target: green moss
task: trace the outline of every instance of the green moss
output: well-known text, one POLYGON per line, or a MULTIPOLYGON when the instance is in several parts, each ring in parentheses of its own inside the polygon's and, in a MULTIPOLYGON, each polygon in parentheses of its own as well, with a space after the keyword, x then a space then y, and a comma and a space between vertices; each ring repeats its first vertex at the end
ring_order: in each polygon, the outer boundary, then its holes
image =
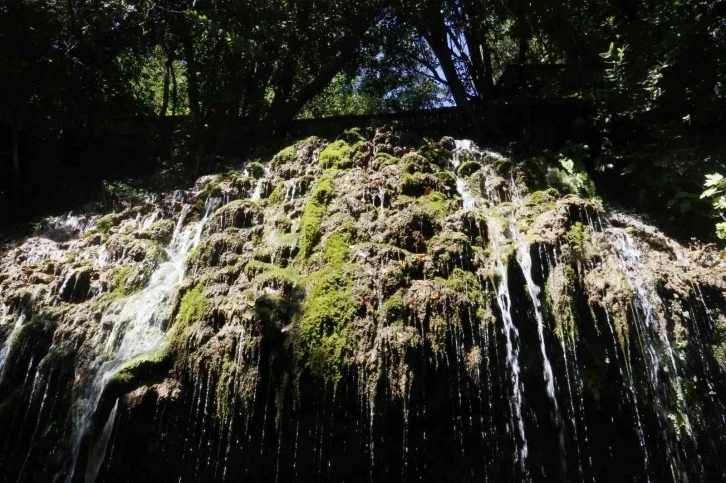
POLYGON ((146 261, 155 266, 167 260, 168 258, 167 252, 161 244, 155 241, 146 241, 146 261))
POLYGON ((399 323, 403 326, 403 318, 405 311, 405 307, 403 299, 403 291, 401 290, 385 300, 383 306, 383 312, 386 322, 389 324, 399 323))
POLYGON ((306 260, 311 254, 320 237, 319 229, 328 206, 332 199, 334 194, 334 189, 332 179, 329 173, 325 173, 320 179, 305 208, 302 217, 300 227, 300 249, 298 257, 306 260))
POLYGON ((250 200, 234 200, 219 208, 212 216, 206 225, 212 229, 221 231, 229 227, 242 228, 247 228, 256 224, 260 219, 261 211, 258 203, 250 200))
POLYGON ((326 147, 320 154, 319 163, 321 167, 326 169, 330 168, 347 169, 352 167, 351 156, 351 148, 349 144, 342 140, 334 142, 326 147))
POLYGON ((425 146, 420 149, 420 154, 424 157, 430 162, 439 166, 443 167, 447 165, 451 159, 452 154, 451 151, 442 147, 437 144, 430 144, 425 146))
POLYGON ((180 304, 177 319, 185 328, 190 326, 201 320, 208 305, 208 301, 204 294, 204 287, 200 284, 184 294, 180 304))
POLYGON ((465 297, 468 302, 475 305, 474 309, 481 308, 489 305, 491 298, 491 294, 486 291, 476 274, 456 267, 444 282, 445 286, 455 293, 465 297))
POLYGON ((350 356, 353 349, 352 336, 352 324, 356 311, 352 293, 350 278, 344 271, 327 271, 316 274, 302 309, 298 347, 298 357, 303 358, 306 366, 313 375, 322 379, 336 386, 351 363, 350 356))
POLYGON ((257 297, 255 301, 255 312, 260 319, 266 323, 275 325, 278 331, 286 324, 293 306, 295 305, 287 296, 270 293, 257 297))
POLYGON ((284 200, 285 193, 285 189, 284 182, 279 182, 276 186, 270 195, 269 194, 268 201, 269 205, 274 206, 280 205, 284 200))
POLYGON ((256 179, 259 179, 263 177, 265 173, 265 169, 264 165, 258 162, 252 162, 247 165, 247 169, 248 169, 252 177, 256 179))
POLYGON ((508 174, 512 166, 511 160, 507 158, 494 158, 494 169, 500 174, 508 174))
POLYGON ((567 236, 574 254, 579 257, 583 256, 585 252, 585 246, 590 240, 590 234, 587 228, 581 222, 575 222, 570 228, 567 233, 567 236))
POLYGON ((115 214, 110 214, 102 217, 98 220, 95 227, 96 231, 97 231, 105 235, 109 233, 112 228, 118 224, 117 218, 115 214))
POLYGON ((344 131, 342 138, 349 143, 352 144, 365 141, 365 137, 362 132, 360 128, 355 127, 344 131))
POLYGON ((467 161, 460 164, 457 170, 457 175, 463 177, 467 177, 474 173, 482 168, 481 164, 475 161, 467 161))
POLYGON ((294 162, 297 158, 297 151, 295 146, 288 146, 281 151, 273 157, 272 162, 273 167, 278 167, 282 165, 294 162))
POLYGON ((349 253, 349 240, 350 236, 344 232, 337 232, 330 235, 326 241, 323 252, 325 260, 330 266, 341 266, 347 261, 349 253))
POLYGON ((403 171, 412 174, 416 172, 427 173, 431 173, 434 171, 429 160, 419 154, 411 152, 413 153, 408 153, 403 156, 401 161, 403 166, 403 171))
POLYGON ((408 196, 421 196, 425 193, 427 189, 431 189, 433 184, 430 179, 426 177, 420 172, 418 172, 411 174, 405 172, 400 184, 401 194, 408 196))
POLYGON ((131 385, 139 379, 149 375, 160 366, 165 366, 170 360, 168 348, 164 347, 150 353, 141 355, 123 364, 114 375, 111 381, 112 384, 118 384, 126 386, 131 385))
POLYGON ((246 274, 260 284, 264 286, 270 284, 277 286, 292 287, 298 284, 299 278, 297 272, 289 269, 282 268, 272 264, 256 261, 250 261, 244 268, 246 274))
POLYGON ((532 193, 526 198, 525 203, 528 206, 539 206, 544 204, 548 205, 548 208, 552 207, 552 205, 560 196, 559 192, 555 188, 550 188, 546 190, 536 191, 532 193))
POLYGON ((374 159, 377 169, 382 169, 387 166, 390 166, 398 164, 401 162, 401 159, 392 155, 382 152, 376 154, 374 159))
POLYGON ((446 187, 448 190, 455 191, 456 187, 456 178, 451 172, 447 171, 439 171, 434 174, 441 182, 439 189, 442 187, 446 187))
POLYGON ((546 302, 555 321, 554 333, 561 342, 567 343, 567 341, 576 339, 577 333, 577 329, 575 313, 573 309, 573 301, 571 295, 573 282, 575 279, 575 273, 572 266, 564 264, 557 265, 548 278, 545 285, 546 302))
POLYGON ((428 196, 417 199, 418 203, 433 214, 438 218, 443 218, 456 211, 457 207, 455 202, 442 193, 435 191, 431 191, 428 196))
POLYGON ((112 279, 112 284, 113 288, 110 294, 112 298, 118 298, 126 296, 130 294, 130 290, 128 284, 128 282, 133 272, 132 266, 123 266, 114 275, 112 279))
POLYGON ((151 240, 165 245, 170 242, 175 228, 175 222, 170 219, 164 219, 155 222, 140 235, 144 238, 147 238, 151 240))
POLYGON ((144 287, 148 282, 151 276, 152 270, 152 266, 148 265, 135 267, 131 265, 127 265, 118 269, 111 279, 111 290, 106 298, 106 302, 120 298, 126 297, 136 292, 144 287))

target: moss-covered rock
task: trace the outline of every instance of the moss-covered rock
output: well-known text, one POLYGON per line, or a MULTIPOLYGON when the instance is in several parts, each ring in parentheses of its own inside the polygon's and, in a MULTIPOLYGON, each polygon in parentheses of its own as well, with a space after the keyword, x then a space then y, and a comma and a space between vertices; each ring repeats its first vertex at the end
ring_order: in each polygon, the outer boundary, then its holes
POLYGON ((351 153, 352 151, 351 146, 346 142, 342 140, 333 142, 329 145, 320 153, 319 164, 322 168, 326 169, 330 168, 345 169, 352 167, 351 153))
POLYGON ((334 195, 334 189, 332 176, 327 173, 322 176, 305 207, 300 224, 300 246, 299 257, 305 259, 309 257, 320 238, 320 234, 319 229, 328 206, 334 195))
POLYGON ((345 269, 335 270, 331 269, 316 275, 308 292, 302 310, 296 347, 298 358, 303 361, 312 374, 333 385, 337 385, 351 364, 351 354, 354 348, 352 337, 352 323, 357 309, 352 296, 350 279, 345 269))
POLYGON ((176 320, 181 324, 181 327, 186 328, 199 321, 203 318, 208 305, 208 300, 204 293, 204 286, 198 285, 185 293, 181 300, 176 320))
POLYGON ((455 178, 449 172, 441 172, 434 174, 416 172, 412 174, 404 173, 402 180, 398 187, 399 193, 407 196, 418 197, 423 196, 427 193, 432 191, 449 192, 455 192, 456 182, 455 178))
POLYGON ((300 277, 294 270, 282 268, 272 264, 256 261, 252 261, 246 264, 244 270, 247 275, 262 287, 269 286, 277 288, 282 288, 288 290, 297 285, 299 281, 300 277))
POLYGON ((548 278, 545 286, 546 302, 555 321, 554 333, 563 344, 569 343, 568 341, 573 340, 577 338, 577 329, 573 295, 573 285, 575 278, 575 273, 572 267, 564 264, 559 264, 553 271, 548 278))
POLYGON ((257 179, 262 178, 265 174, 265 167, 262 163, 258 162, 252 162, 247 165, 247 169, 248 169, 252 178, 257 179))
POLYGON ((283 181, 277 184, 268 198, 268 202, 270 206, 274 206, 279 205, 284 201, 285 193, 285 185, 283 181))
POLYGON ((218 209, 210 218, 206 225, 207 230, 212 233, 222 231, 229 227, 240 228, 248 228, 259 224, 262 220, 262 211, 258 203, 248 200, 235 200, 218 209))
POLYGON ((163 245, 168 245, 172 238, 175 227, 175 222, 171 219, 163 219, 155 222, 148 228, 140 234, 140 237, 149 239, 163 245))
POLYGON ((140 381, 150 378, 154 372, 168 370, 171 364, 171 354, 166 347, 164 347, 153 352, 141 355, 123 364, 114 374, 110 384, 124 386, 127 390, 132 387, 139 385, 140 381))
POLYGON ((297 151, 295 145, 289 146, 280 151, 279 153, 274 156, 271 162, 273 167, 279 167, 282 165, 292 163, 296 161, 297 157, 297 151))
POLYGON ((473 174, 479 170, 482 169, 482 165, 478 162, 474 161, 468 161, 461 163, 456 171, 457 175, 463 177, 467 177, 473 174))
POLYGON ((109 296, 113 299, 128 296, 143 288, 149 281, 152 271, 152 267, 148 265, 126 265, 118 269, 111 280, 109 296))

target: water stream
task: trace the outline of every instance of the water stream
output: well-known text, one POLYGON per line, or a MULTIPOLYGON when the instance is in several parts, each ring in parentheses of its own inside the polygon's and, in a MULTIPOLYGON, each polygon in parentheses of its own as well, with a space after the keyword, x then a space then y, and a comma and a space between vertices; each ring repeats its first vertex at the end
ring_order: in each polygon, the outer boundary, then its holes
MULTIPOLYGON (((209 199, 206 204, 205 214, 202 220, 193 222, 182 228, 183 218, 187 212, 183 210, 167 251, 169 259, 158 266, 152 275, 146 288, 122 301, 121 305, 113 304, 103 317, 113 317, 114 325, 106 345, 106 353, 100 356, 100 365, 91 382, 85 389, 83 395, 76 403, 73 410, 74 430, 74 441, 72 449, 72 466, 67 481, 72 481, 82 440, 89 430, 104 389, 117 370, 125 363, 141 355, 153 352, 161 347, 165 339, 165 327, 171 315, 171 303, 178 287, 184 276, 186 258, 190 251, 197 246, 200 240, 204 223, 219 202, 215 199, 209 199)), ((89 461, 85 478, 86 483, 94 483, 100 464, 93 456, 103 457, 110 432, 104 431, 89 454, 89 461)))
MULTIPOLYGON (((527 467, 528 447, 522 411, 523 401, 523 389, 520 377, 521 368, 519 362, 519 331, 512 319, 512 305, 509 287, 507 268, 504 262, 502 253, 511 241, 507 236, 508 229, 512 220, 508 220, 504 223, 489 217, 488 222, 491 247, 494 252, 495 264, 498 275, 496 290, 496 300, 501 313, 506 344, 506 359, 511 381, 512 392, 509 400, 512 426, 516 428, 518 436, 517 446, 519 450, 515 459, 519 464, 522 480, 527 482, 529 478, 527 467)), ((477 206, 477 199, 469 190, 466 182, 457 172, 461 164, 463 155, 480 160, 484 154, 469 140, 456 141, 452 163, 454 167, 457 183, 457 190, 463 201, 463 209, 468 210, 477 206)), ((532 298, 536 305, 538 299, 532 298)), ((552 392, 554 398, 554 388, 552 392)))

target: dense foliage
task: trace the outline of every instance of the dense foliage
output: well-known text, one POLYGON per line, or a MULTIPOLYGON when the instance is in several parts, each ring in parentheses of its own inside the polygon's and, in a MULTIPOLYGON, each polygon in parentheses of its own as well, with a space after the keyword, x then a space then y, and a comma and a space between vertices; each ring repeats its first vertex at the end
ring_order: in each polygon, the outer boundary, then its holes
POLYGON ((574 97, 594 101, 600 110, 593 122, 604 136, 589 147, 590 165, 626 186, 632 202, 654 203, 681 213, 698 204, 704 174, 718 170, 726 79, 726 7, 722 2, 669 0, 658 2, 519 0, 369 0, 350 2, 337 0, 187 1, 110 0, 102 3, 88 1, 9 0, 0 6, 0 120, 2 199, 24 202, 38 194, 38 186, 59 185, 61 179, 108 177, 109 168, 98 162, 99 154, 86 146, 108 119, 129 116, 188 116, 175 136, 191 168, 200 168, 201 159, 233 141, 230 128, 242 125, 249 143, 285 130, 291 119, 418 109, 456 104, 480 130, 486 130, 478 110, 483 103, 509 96, 574 97))

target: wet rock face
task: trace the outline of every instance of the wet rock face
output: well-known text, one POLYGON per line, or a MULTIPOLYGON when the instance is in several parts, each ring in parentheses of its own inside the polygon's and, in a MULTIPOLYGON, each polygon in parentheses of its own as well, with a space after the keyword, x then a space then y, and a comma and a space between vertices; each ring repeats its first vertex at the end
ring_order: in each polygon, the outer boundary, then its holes
POLYGON ((587 175, 575 166, 550 165, 538 158, 514 164, 504 156, 455 139, 428 140, 387 127, 367 133, 349 131, 333 142, 311 137, 283 150, 266 163, 252 163, 200 179, 191 186, 136 199, 136 204, 102 217, 63 217, 45 221, 30 238, 13 241, 0 260, 0 428, 0 461, 11 481, 53 481, 57 476, 74 481, 223 481, 227 480, 332 481, 723 481, 726 443, 722 410, 726 395, 723 373, 726 362, 725 274, 706 249, 688 250, 638 219, 604 209, 587 175))

